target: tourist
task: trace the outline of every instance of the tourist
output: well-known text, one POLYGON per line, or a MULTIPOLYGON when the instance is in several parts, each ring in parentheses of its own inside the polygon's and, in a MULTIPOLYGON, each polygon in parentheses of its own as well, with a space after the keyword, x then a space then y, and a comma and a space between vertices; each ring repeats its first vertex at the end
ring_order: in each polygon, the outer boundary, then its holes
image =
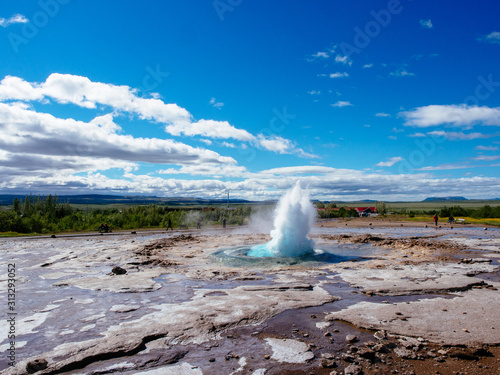
POLYGON ((437 213, 436 213, 433 218, 436 228, 438 225, 438 217, 437 213))
POLYGON ((197 221, 197 229, 201 229, 201 221, 199 218, 197 221))
POLYGON ((452 215, 450 215, 448 220, 449 224, 453 224, 454 220, 454 219, 452 215))
POLYGON ((223 224, 223 228, 226 228, 226 218, 223 218, 222 222, 223 224))
POLYGON ((169 227, 173 232, 173 229, 171 219, 168 219, 167 227, 166 229, 168 232, 169 227))

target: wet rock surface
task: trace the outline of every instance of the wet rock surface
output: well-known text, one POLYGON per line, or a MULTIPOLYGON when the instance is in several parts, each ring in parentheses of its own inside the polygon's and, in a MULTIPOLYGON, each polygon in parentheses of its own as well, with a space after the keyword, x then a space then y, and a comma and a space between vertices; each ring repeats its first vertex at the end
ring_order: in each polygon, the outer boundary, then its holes
MULTIPOLYGON (((4 263, 16 263, 18 270, 16 292, 20 307, 16 329, 16 367, 9 366, 3 357, 0 361, 1 374, 26 374, 29 368, 37 374, 95 374, 118 373, 143 374, 310 374, 399 374, 458 373, 490 374, 499 372, 500 316, 493 301, 498 300, 499 231, 468 228, 456 234, 439 232, 433 228, 412 228, 398 227, 355 229, 317 228, 313 236, 320 248, 333 249, 340 243, 339 251, 355 253, 358 257, 350 261, 312 266, 301 264, 260 268, 230 267, 212 261, 211 255, 217 248, 264 243, 269 236, 235 231, 212 231, 187 233, 116 235, 85 238, 0 239, 0 255, 4 263), (109 272, 117 265, 127 273, 109 272)), ((2 352, 8 349, 7 332, 2 330, 2 352)), ((6 293, 6 275, 1 275, 2 293, 6 293)))

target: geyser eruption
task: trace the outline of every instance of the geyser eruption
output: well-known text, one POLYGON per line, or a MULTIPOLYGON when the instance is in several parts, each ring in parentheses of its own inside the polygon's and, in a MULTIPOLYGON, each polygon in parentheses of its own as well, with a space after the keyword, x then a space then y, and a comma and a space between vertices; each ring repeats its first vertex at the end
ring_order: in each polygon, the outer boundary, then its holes
POLYGON ((274 224, 274 228, 270 233, 272 240, 265 244, 253 246, 247 254, 247 256, 260 257, 300 257, 314 252, 314 241, 307 238, 316 217, 316 210, 309 198, 308 192, 302 189, 298 181, 293 188, 280 198, 275 213, 274 224))

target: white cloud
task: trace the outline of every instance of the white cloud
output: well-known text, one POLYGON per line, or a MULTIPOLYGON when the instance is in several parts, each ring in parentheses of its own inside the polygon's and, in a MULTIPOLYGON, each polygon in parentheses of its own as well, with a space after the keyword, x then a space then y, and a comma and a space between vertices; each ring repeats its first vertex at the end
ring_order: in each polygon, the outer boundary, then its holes
MULTIPOLYGON (((251 172, 236 164, 235 160, 210 150, 190 146, 170 139, 138 138, 126 133, 118 124, 122 115, 156 122, 165 126, 176 125, 171 130, 182 135, 192 134, 218 139, 232 138, 242 142, 241 147, 253 147, 301 157, 317 157, 299 148, 291 141, 278 136, 253 135, 228 123, 210 120, 194 120, 188 111, 174 104, 167 104, 157 98, 147 99, 138 98, 134 90, 128 87, 91 82, 88 78, 66 75, 52 75, 43 83, 29 83, 14 77, 6 77, 0 84, 0 132, 0 192, 65 193, 90 193, 149 194, 163 196, 210 197, 219 198, 224 189, 231 188, 235 197, 250 199, 274 199, 300 178, 310 190, 313 197, 319 199, 419 199, 431 194, 464 195, 472 197, 495 197, 500 188, 500 179, 483 177, 460 179, 439 179, 427 174, 388 174, 308 165, 271 169, 259 172, 251 172), (98 110, 99 116, 86 121, 70 118, 61 118, 41 110, 51 111, 55 107, 52 102, 98 110), (159 165, 163 174, 148 171, 149 175, 141 172, 143 163, 159 165), (113 173, 113 178, 99 172, 110 169, 122 169, 113 173), (199 177, 176 178, 183 174, 199 177), (39 101, 32 107, 30 101, 39 101), (227 132, 224 138, 220 132, 227 132)), ((211 139, 197 138, 200 142, 211 143, 211 139)))
POLYGON ((381 113, 376 113, 375 116, 378 117, 389 117, 392 115, 385 113, 383 113, 379 112, 381 113))
POLYGON ((261 134, 257 137, 257 146, 273 152, 281 154, 294 154, 302 158, 306 158, 310 159, 314 158, 318 158, 318 156, 314 154, 308 153, 301 149, 296 147, 295 143, 289 140, 282 137, 276 135, 270 136, 265 136, 261 134))
POLYGON ((495 44, 500 44, 500 32, 496 31, 494 31, 487 35, 478 38, 478 41, 490 43, 495 44))
POLYGON ((333 104, 330 105, 334 107, 340 107, 338 108, 349 106, 353 106, 353 104, 352 104, 348 101, 339 101, 333 104))
POLYGON ((338 72, 334 73, 330 73, 329 76, 331 78, 345 78, 349 76, 349 74, 345 72, 338 72))
POLYGON ((325 174, 336 173, 341 170, 334 168, 330 167, 318 166, 294 166, 292 167, 287 167, 275 168, 267 170, 262 171, 261 174, 276 175, 291 175, 312 174, 325 174))
POLYGON ((205 120, 203 119, 193 123, 179 122, 168 125, 165 128, 168 133, 177 136, 183 135, 190 136, 201 136, 211 138, 225 139, 230 138, 236 139, 242 141, 252 141, 255 137, 245 130, 236 128, 231 125, 226 121, 205 120))
POLYGON ((314 95, 319 95, 322 93, 318 90, 311 90, 307 92, 309 93, 307 94, 314 95))
POLYGON ((478 166, 471 165, 467 162, 459 162, 457 163, 447 163, 436 166, 429 166, 416 169, 416 170, 421 171, 425 171, 444 170, 452 170, 459 169, 474 168, 478 166))
POLYGON ((317 52, 318 53, 312 55, 313 58, 320 58, 325 59, 329 58, 329 54, 326 52, 321 51, 317 52))
POLYGON ((26 23, 30 22, 29 21, 24 15, 18 14, 16 14, 7 19, 3 18, 0 18, 0 26, 4 27, 5 28, 13 24, 26 23))
POLYGON ((251 174, 247 171, 245 167, 229 164, 222 165, 214 164, 205 164, 203 165, 185 165, 178 169, 174 168, 171 168, 158 171, 158 173, 163 174, 171 175, 180 174, 187 174, 193 176, 209 176, 219 178, 223 176, 230 177, 235 177, 242 178, 249 177, 251 174))
POLYGON ((293 145, 292 141, 283 138, 278 136, 266 137, 262 135, 259 138, 258 142, 260 146, 267 150, 276 152, 281 154, 285 154, 289 153, 293 149, 293 145))
POLYGON ((352 60, 348 57, 350 56, 345 55, 345 56, 340 55, 336 55, 335 60, 336 63, 342 63, 342 64, 351 66, 352 64, 352 60))
POLYGON ((224 105, 225 104, 221 102, 217 102, 215 98, 211 98, 209 102, 209 104, 213 106, 213 107, 217 109, 221 109, 224 105))
POLYGON ((488 107, 468 106, 463 104, 461 105, 431 105, 417 108, 411 111, 401 112, 400 115, 406 119, 405 126, 426 127, 442 125, 448 125, 466 127, 470 127, 477 124, 485 125, 500 126, 500 108, 492 108, 488 107))
POLYGON ((423 28, 432 29, 433 27, 432 21, 430 19, 426 20, 422 19, 421 18, 420 23, 423 28))
POLYGON ((415 74, 407 71, 406 68, 399 68, 399 69, 395 71, 390 73, 390 76, 399 77, 404 77, 415 76, 415 74))
POLYGON ((491 134, 485 134, 477 132, 471 133, 456 132, 436 131, 432 131, 427 133, 428 135, 436 137, 443 137, 449 140, 469 140, 489 138, 500 135, 499 133, 491 134))
MULTIPOLYGON (((260 135, 255 136, 243 129, 237 128, 225 121, 221 121, 202 119, 195 121, 187 110, 175 104, 165 103, 161 100, 156 98, 141 98, 137 97, 137 91, 127 86, 119 86, 91 81, 86 77, 54 73, 49 76, 44 83, 30 83, 16 77, 7 76, 0 83, 0 100, 41 101, 50 99, 62 104, 70 103, 84 108, 93 109, 99 105, 108 106, 118 113, 135 114, 141 119, 165 124, 165 132, 175 136, 198 136, 217 139, 233 139, 244 142, 250 142, 261 146, 267 150, 282 153, 284 149, 303 157, 310 157, 310 155, 292 146, 293 142, 280 137, 280 141, 270 140, 260 135), (284 143, 290 145, 285 148, 284 143)), ((219 103, 213 98, 208 102, 216 107, 219 103)))
MULTIPOLYGON (((300 179, 309 190, 313 199, 330 200, 380 199, 387 200, 417 200, 433 195, 461 195, 472 198, 496 197, 500 188, 500 178, 493 177, 447 178, 439 178, 423 173, 411 174, 395 174, 371 173, 364 171, 314 166, 304 166, 288 167, 265 170, 258 173, 249 173, 244 168, 231 165, 201 166, 207 168, 203 173, 194 165, 185 167, 183 171, 177 169, 163 171, 177 177, 169 178, 124 173, 124 178, 110 178, 98 173, 76 176, 62 173, 51 175, 9 175, 0 181, 0 191, 51 193, 72 192, 80 194, 89 192, 98 193, 115 193, 128 194, 135 193, 168 196, 220 198, 223 194, 224 189, 230 188, 234 197, 254 200, 275 199, 300 179), (225 179, 187 179, 177 178, 183 172, 196 176, 210 175, 214 178, 220 174, 225 179), (242 180, 232 181, 233 176, 242 180)), ((0 168, 0 172, 4 177, 4 170, 0 168)))
POLYGON ((498 150, 498 147, 492 146, 482 146, 480 145, 475 147, 476 150, 489 151, 494 151, 498 150))
POLYGON ((375 65, 372 63, 368 64, 363 65, 364 70, 365 69, 368 68, 371 68, 375 65))
MULTIPOLYGON (((222 156, 210 150, 195 148, 179 142, 154 138, 135 138, 129 135, 118 134, 121 128, 113 122, 112 114, 97 117, 89 122, 58 118, 46 113, 41 113, 0 102, 0 132, 5 135, 0 138, 0 149, 15 154, 29 154, 49 156, 54 158, 69 157, 77 157, 106 158, 127 162, 141 162, 165 164, 188 164, 209 162, 214 163, 235 163, 234 159, 222 156)), ((104 163, 101 169, 108 169, 104 163)))
POLYGON ((377 163, 376 166, 383 167, 390 167, 399 162, 403 160, 405 160, 401 157, 393 157, 391 158, 390 158, 386 161, 377 163))
POLYGON ((475 157, 471 158, 472 160, 481 161, 492 161, 500 159, 500 155, 482 155, 475 157))
POLYGON ((220 144, 224 147, 232 148, 236 148, 238 147, 234 144, 225 141, 220 144))

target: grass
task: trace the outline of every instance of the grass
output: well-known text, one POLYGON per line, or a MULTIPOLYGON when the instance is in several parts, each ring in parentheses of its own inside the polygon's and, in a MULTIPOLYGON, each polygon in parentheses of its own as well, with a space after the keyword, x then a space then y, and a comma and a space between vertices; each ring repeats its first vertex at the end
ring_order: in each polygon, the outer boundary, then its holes
MULTIPOLYGON (((440 201, 418 202, 385 202, 388 211, 398 211, 411 210, 422 211, 439 210, 445 207, 459 206, 470 209, 471 208, 476 209, 489 204, 492 208, 500 205, 500 201, 496 200, 475 200, 473 201, 440 201)), ((376 207, 376 202, 351 202, 349 203, 337 203, 337 207, 376 207)))
POLYGON ((479 224, 496 226, 500 226, 500 218, 487 218, 477 219, 469 217, 460 217, 460 219, 465 219, 465 222, 469 224, 479 224))
POLYGON ((0 238, 7 237, 20 237, 29 236, 38 235, 36 234, 26 234, 15 232, 10 231, 8 232, 0 232, 0 238))

